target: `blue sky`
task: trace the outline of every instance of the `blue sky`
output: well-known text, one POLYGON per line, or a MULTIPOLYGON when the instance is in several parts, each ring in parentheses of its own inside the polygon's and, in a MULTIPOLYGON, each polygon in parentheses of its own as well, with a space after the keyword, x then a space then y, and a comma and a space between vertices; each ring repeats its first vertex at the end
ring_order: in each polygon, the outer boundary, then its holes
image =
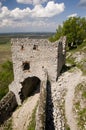
POLYGON ((62 25, 63 21, 65 21, 67 18, 72 17, 80 16, 81 17, 86 17, 86 0, 0 0, 0 33, 13 32, 55 32, 58 27, 59 23, 60 24, 62 25))

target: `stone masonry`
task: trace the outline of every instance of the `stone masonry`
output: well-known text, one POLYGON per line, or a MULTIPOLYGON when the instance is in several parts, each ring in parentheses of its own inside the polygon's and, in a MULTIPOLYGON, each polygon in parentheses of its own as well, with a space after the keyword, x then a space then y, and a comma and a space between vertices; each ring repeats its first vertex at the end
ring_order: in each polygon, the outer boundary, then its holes
MULTIPOLYGON (((30 90, 33 86, 36 87, 31 83, 34 82, 37 84, 39 81, 41 82, 46 80, 45 73, 49 74, 48 75, 48 79, 51 83, 51 84, 56 82, 62 68, 62 67, 65 63, 65 48, 66 38, 64 37, 57 41, 52 43, 46 39, 39 39, 21 38, 16 38, 12 39, 11 43, 12 45, 12 55, 14 74, 14 80, 9 86, 9 90, 13 92, 15 94, 17 102, 20 105, 22 102, 22 96, 26 97, 25 96, 25 95, 28 96, 30 90)), ((33 89, 35 89, 34 87, 33 89)))

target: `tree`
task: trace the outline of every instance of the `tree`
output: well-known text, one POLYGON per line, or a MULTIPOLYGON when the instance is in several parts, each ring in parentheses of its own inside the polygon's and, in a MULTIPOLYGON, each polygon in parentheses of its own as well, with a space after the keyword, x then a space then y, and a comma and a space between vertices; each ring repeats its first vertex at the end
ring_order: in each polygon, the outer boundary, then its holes
POLYGON ((76 47, 81 44, 86 37, 86 18, 74 17, 72 17, 68 19, 64 22, 63 21, 63 26, 59 25, 55 35, 50 39, 53 41, 55 41, 59 39, 60 37, 65 35, 67 38, 67 44, 70 50, 71 49, 75 47, 76 47))
POLYGON ((67 37, 67 42, 70 50, 72 47, 77 47, 77 45, 81 44, 83 41, 85 37, 86 33, 86 19, 84 18, 76 17, 72 17, 74 18, 70 18, 63 23, 63 30, 62 28, 63 35, 66 35, 67 37))
POLYGON ((49 41, 53 42, 59 39, 62 35, 62 27, 63 26, 59 25, 57 31, 56 29, 56 34, 48 39, 51 40, 49 41))

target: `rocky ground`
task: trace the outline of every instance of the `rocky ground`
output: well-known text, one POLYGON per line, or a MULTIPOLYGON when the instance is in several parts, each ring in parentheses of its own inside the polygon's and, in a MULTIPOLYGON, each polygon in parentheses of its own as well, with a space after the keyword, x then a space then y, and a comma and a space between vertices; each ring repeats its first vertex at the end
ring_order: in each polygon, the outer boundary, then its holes
POLYGON ((86 77, 82 76, 82 72, 78 69, 77 68, 73 68, 72 72, 66 72, 61 75, 58 80, 57 85, 55 84, 53 84, 52 89, 52 94, 53 92, 52 97, 53 97, 54 113, 53 111, 54 118, 55 130, 63 130, 67 129, 74 130, 78 130, 77 121, 75 117, 75 114, 73 110, 74 101, 75 95, 74 96, 76 86, 84 80, 82 79, 86 80, 86 77))
POLYGON ((31 118, 33 111, 37 104, 39 97, 39 93, 36 94, 30 97, 25 101, 21 107, 20 107, 13 113, 12 118, 12 130, 27 130, 27 126, 28 126, 31 120, 31 118))

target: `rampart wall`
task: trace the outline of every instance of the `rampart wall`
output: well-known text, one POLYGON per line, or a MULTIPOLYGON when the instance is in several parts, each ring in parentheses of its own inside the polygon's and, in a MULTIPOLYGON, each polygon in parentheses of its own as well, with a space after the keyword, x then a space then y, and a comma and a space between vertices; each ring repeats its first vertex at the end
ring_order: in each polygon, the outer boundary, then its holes
POLYGON ((2 123, 10 117, 13 111, 17 106, 18 104, 17 105, 16 99, 14 93, 10 91, 11 92, 8 92, 6 96, 0 101, 0 125, 2 123))

